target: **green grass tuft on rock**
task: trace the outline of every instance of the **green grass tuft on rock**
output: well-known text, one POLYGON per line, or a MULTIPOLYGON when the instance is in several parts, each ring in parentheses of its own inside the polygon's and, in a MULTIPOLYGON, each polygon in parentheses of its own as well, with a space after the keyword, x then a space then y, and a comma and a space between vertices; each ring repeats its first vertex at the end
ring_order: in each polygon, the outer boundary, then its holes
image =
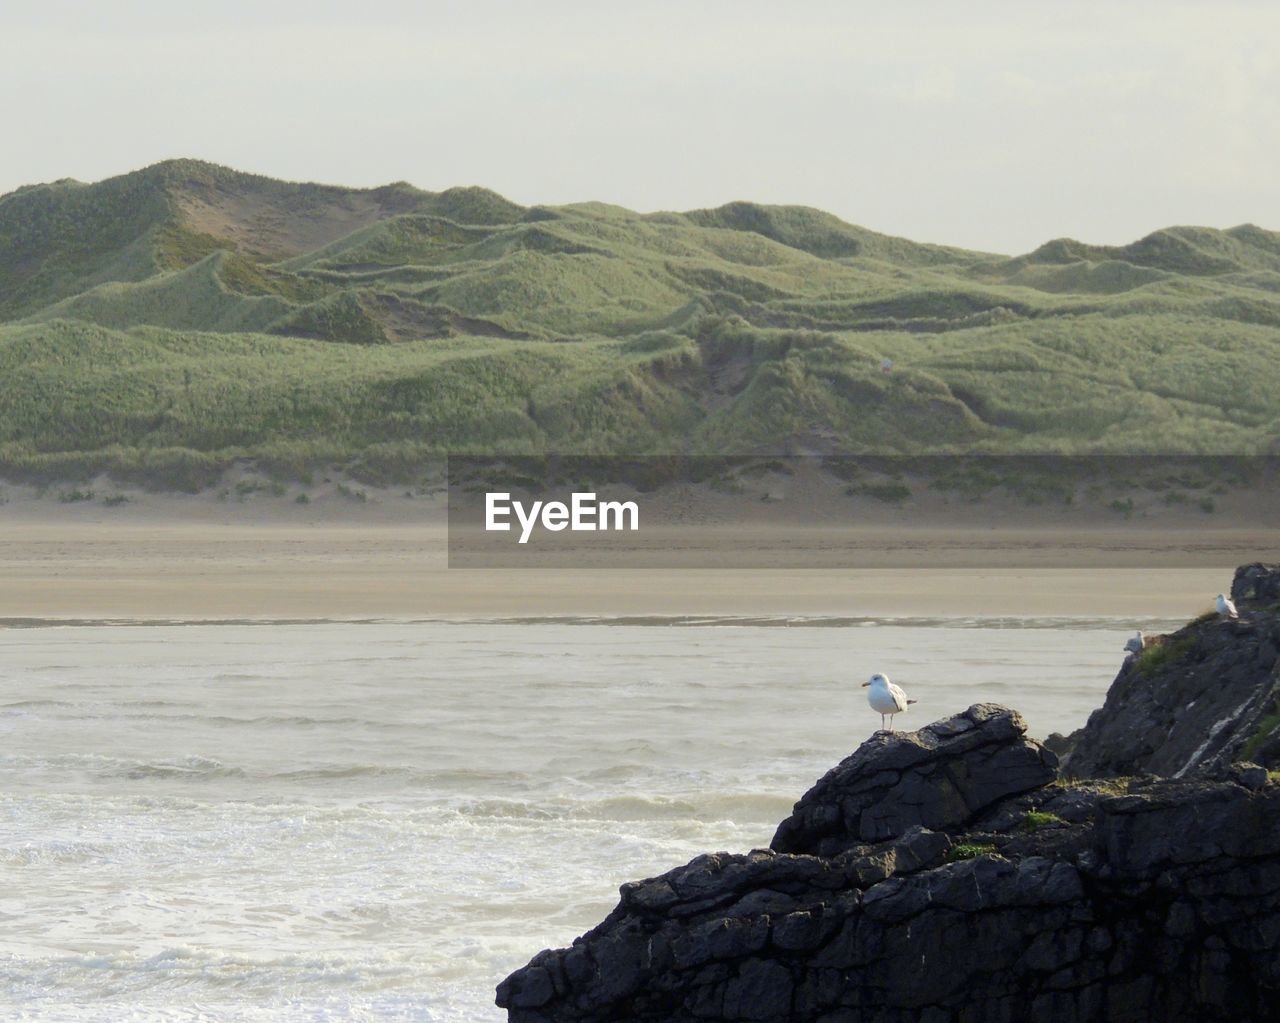
POLYGON ((1188 636, 1172 642, 1163 637, 1149 643, 1137 658, 1135 666, 1139 672, 1149 675, 1172 663, 1182 659, 1196 645, 1193 637, 1188 636))
POLYGON ((994 844, 978 843, 960 843, 951 847, 946 856, 946 862, 956 862, 997 853, 997 848, 994 844))
POLYGON ((1241 759, 1248 761, 1252 759, 1265 742, 1280 724, 1280 710, 1261 718, 1258 727, 1245 743, 1241 751, 1241 759))

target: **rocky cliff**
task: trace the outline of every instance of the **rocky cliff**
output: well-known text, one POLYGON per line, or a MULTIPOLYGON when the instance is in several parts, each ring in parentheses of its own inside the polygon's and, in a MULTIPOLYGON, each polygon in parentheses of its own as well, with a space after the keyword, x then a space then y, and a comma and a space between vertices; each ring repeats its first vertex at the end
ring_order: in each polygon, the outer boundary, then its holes
POLYGON ((1274 709, 1280 568, 1246 565, 1233 588, 1241 619, 1204 618, 1152 645, 1121 671, 1103 713, 1073 738, 1070 768, 1110 776, 1084 781, 1060 775, 1056 755, 1028 736, 1017 712, 986 703, 912 733, 878 733, 818 782, 779 826, 770 849, 702 856, 662 876, 622 886, 620 903, 606 919, 567 949, 543 951, 499 985, 497 1000, 513 1023, 607 1023, 611 1021, 776 1021, 780 1023, 1122 1023, 1280 1020, 1280 775, 1254 763, 1232 763, 1244 750, 1274 757, 1268 718, 1274 709))
POLYGON ((990 705, 980 705, 917 732, 877 736, 824 778, 780 827, 772 850, 702 856, 662 876, 624 886, 618 908, 568 949, 545 951, 498 986, 498 1001, 513 1023, 746 1020, 827 1023, 986 1023, 990 1021, 1262 1021, 1280 1019, 1280 788, 1257 766, 1236 766, 1218 778, 1097 783, 1056 781, 1053 755, 1025 736, 1017 713, 990 705))
POLYGON ((1240 617, 1232 621, 1210 611, 1170 635, 1149 637, 1142 654, 1126 659, 1109 691, 1104 706, 1093 714, 1084 728, 1064 740, 1060 748, 1068 751, 1063 772, 1079 777, 1114 777, 1146 772, 1177 777, 1244 758, 1271 767, 1280 767, 1280 644, 1280 566, 1253 564, 1238 568, 1230 591, 1240 617))

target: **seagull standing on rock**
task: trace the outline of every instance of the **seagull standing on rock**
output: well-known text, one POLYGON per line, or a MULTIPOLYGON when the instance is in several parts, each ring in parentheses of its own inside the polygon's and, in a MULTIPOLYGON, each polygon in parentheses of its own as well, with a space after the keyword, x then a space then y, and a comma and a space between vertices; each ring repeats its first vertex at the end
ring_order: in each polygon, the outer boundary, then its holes
POLYGON ((1124 649, 1127 653, 1137 656, 1141 654, 1145 647, 1145 638, 1142 631, 1138 630, 1135 635, 1126 641, 1124 649))
POLYGON ((1233 602, 1223 594, 1219 593, 1216 598, 1216 609, 1219 615, 1223 616, 1232 620, 1238 619, 1238 612, 1233 602))
POLYGON ((886 675, 876 673, 868 681, 862 684, 864 688, 869 687, 868 701, 873 710, 881 714, 883 731, 885 715, 889 717, 889 731, 893 732, 893 715, 907 711, 909 705, 918 701, 909 699, 902 688, 890 682, 886 675))

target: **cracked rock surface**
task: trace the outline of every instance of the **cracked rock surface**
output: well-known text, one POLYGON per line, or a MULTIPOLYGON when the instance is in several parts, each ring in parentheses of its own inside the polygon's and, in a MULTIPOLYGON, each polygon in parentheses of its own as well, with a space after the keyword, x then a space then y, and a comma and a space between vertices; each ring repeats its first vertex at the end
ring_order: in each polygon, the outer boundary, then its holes
POLYGON ((1231 621, 1210 611, 1170 635, 1150 637, 1142 656, 1125 659, 1102 707, 1091 715, 1085 727, 1068 737, 1052 737, 1055 747, 1068 752, 1063 765, 1064 772, 1079 777, 1116 777, 1148 772, 1169 777, 1222 769, 1234 761, 1248 759, 1269 767, 1280 767, 1280 594, 1280 566, 1255 563, 1238 567, 1230 591, 1240 616, 1231 621))
POLYGON ((793 1023, 1026 1023, 1030 1021, 1228 1021, 1280 1020, 1280 787, 1257 765, 1239 765, 1188 778, 1093 782, 1059 779, 1054 755, 1026 735, 1020 715, 1003 707, 983 703, 913 733, 878 734, 820 780, 797 804, 766 851, 705 855, 659 877, 623 885, 619 906, 568 949, 543 951, 501 983, 496 998, 513 1023, 755 1021, 793 1023))

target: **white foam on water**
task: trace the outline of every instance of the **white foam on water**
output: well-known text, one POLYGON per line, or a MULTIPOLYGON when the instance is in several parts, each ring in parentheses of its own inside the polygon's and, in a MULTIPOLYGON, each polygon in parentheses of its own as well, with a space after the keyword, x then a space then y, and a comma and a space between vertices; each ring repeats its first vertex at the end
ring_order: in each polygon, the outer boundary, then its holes
POLYGON ((913 727, 990 698, 1018 705, 1037 734, 1076 727, 1099 703, 1119 663, 1116 652, 1130 625, 997 628, 928 624, 841 628, 698 620, 621 629, 616 623, 444 623, 40 628, 0 632, 0 1020, 435 1021, 492 1023, 503 1018, 492 1002, 495 983, 542 948, 567 943, 614 907, 619 884, 677 867, 699 852, 763 847, 800 793, 878 727, 857 684, 873 670, 886 670, 913 692, 913 727))

